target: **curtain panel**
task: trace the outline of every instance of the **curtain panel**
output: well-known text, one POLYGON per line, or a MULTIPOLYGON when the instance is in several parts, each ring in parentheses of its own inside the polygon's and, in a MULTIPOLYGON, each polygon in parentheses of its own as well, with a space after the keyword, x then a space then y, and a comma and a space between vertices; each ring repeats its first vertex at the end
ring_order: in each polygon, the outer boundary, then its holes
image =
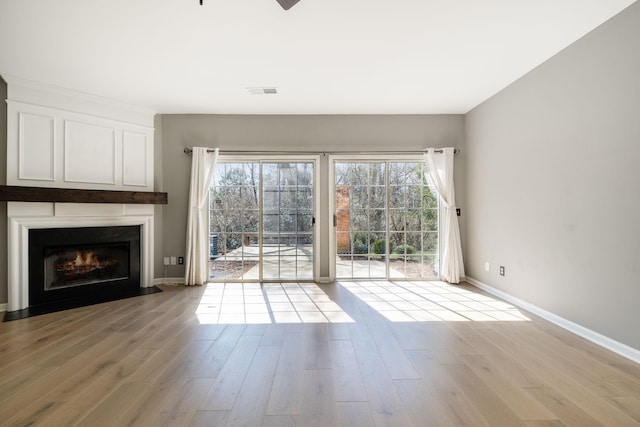
POLYGON ((219 151, 216 147, 213 153, 209 153, 206 147, 194 147, 192 151, 192 161, 188 213, 185 270, 185 285, 203 285, 208 281, 209 271, 208 265, 209 261, 209 208, 207 204, 210 186, 218 159, 219 151))
POLYGON ((449 283, 459 283, 464 274, 464 269, 458 220, 454 186, 454 148, 443 148, 442 154, 435 154, 433 149, 428 150, 424 155, 429 181, 432 182, 438 192, 441 202, 444 207, 444 215, 442 223, 440 242, 442 249, 441 269, 440 276, 449 283))

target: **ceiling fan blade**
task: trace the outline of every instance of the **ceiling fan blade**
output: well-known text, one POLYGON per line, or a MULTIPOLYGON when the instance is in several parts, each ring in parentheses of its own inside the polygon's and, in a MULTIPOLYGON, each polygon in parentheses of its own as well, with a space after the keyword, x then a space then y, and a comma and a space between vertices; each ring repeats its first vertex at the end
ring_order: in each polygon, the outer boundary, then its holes
POLYGON ((277 0, 277 1, 285 11, 289 9, 300 1, 301 0, 277 0))

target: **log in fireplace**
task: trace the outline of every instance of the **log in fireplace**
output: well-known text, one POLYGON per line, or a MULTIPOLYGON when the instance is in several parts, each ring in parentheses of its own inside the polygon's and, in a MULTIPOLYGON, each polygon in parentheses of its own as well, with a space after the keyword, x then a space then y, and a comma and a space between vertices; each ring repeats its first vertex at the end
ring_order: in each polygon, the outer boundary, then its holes
POLYGON ((73 301, 83 301, 85 305, 140 294, 140 225, 129 226, 29 229, 29 307, 73 301))

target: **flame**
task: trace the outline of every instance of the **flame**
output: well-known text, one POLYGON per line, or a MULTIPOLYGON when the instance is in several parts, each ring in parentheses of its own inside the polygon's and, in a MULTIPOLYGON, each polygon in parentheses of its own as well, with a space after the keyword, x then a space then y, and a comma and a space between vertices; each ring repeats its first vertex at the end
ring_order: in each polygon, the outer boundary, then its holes
POLYGON ((118 263, 117 261, 112 259, 102 260, 91 251, 76 251, 75 257, 71 258, 71 257, 61 262, 56 264, 56 270, 60 272, 65 272, 65 274, 81 274, 95 270, 106 268, 118 263))
POLYGON ((93 252, 88 252, 84 253, 80 251, 76 251, 76 256, 73 262, 74 266, 97 266, 101 264, 100 260, 95 256, 93 252))

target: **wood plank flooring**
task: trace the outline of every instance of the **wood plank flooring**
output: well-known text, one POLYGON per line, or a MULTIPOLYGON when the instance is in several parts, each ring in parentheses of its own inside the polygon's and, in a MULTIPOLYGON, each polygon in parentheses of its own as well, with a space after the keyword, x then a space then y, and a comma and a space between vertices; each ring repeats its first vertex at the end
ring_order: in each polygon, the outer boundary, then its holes
POLYGON ((4 426, 411 426, 640 426, 640 366, 467 285, 453 286, 438 282, 348 282, 328 285, 302 284, 213 284, 203 287, 163 286, 164 292, 0 324, 0 424, 4 426))

